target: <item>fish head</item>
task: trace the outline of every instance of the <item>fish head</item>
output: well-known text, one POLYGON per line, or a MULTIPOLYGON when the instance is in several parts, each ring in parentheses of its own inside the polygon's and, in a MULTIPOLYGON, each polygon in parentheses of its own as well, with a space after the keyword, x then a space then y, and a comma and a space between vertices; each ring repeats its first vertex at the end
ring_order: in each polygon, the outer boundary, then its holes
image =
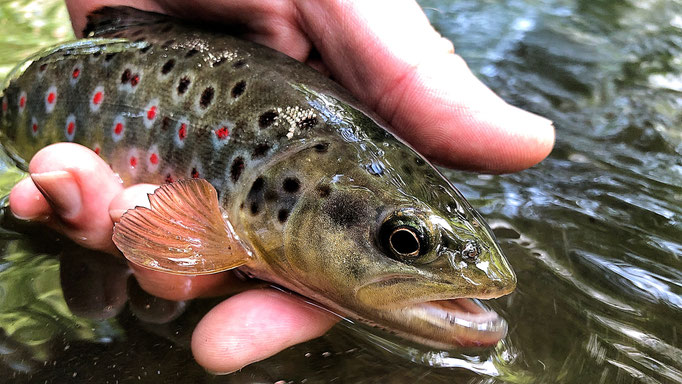
POLYGON ((285 285, 352 319, 361 320, 427 345, 441 348, 494 344, 506 334, 506 324, 502 318, 473 299, 490 299, 510 293, 515 287, 516 279, 491 230, 461 194, 437 170, 411 148, 389 135, 381 138, 378 144, 375 139, 351 142, 346 139, 311 144, 272 169, 266 179, 284 180, 294 170, 301 179, 301 190, 283 225, 281 252, 264 252, 270 267, 286 280, 285 285), (326 151, 322 154, 315 150, 323 147, 326 151))

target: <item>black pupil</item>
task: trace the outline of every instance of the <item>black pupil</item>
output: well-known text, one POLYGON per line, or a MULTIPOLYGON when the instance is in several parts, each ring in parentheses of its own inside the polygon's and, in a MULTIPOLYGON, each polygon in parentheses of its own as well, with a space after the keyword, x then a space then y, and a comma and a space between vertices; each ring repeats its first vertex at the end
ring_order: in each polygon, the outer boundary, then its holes
POLYGON ((392 249, 397 253, 401 255, 411 255, 419 252, 420 244, 417 235, 411 229, 405 228, 399 228, 394 230, 390 237, 389 242, 392 249))

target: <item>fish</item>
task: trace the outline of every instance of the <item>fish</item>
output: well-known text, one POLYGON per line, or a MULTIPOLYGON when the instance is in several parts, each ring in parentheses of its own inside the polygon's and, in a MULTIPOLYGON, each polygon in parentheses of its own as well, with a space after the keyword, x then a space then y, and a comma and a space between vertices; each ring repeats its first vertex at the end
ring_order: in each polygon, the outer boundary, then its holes
POLYGON ((21 168, 39 149, 56 142, 74 142, 90 148, 109 164, 126 185, 149 182, 162 185, 149 198, 150 206, 128 210, 114 227, 113 242, 129 261, 145 268, 179 275, 202 275, 237 269, 244 276, 262 279, 313 300, 334 313, 431 348, 450 349, 466 346, 493 346, 506 335, 507 322, 480 301, 512 293, 517 279, 488 225, 464 197, 429 161, 393 134, 387 124, 337 83, 315 70, 275 50, 227 34, 220 28, 126 7, 104 7, 89 15, 84 39, 65 43, 38 53, 13 71, 3 85, 0 142, 21 168))

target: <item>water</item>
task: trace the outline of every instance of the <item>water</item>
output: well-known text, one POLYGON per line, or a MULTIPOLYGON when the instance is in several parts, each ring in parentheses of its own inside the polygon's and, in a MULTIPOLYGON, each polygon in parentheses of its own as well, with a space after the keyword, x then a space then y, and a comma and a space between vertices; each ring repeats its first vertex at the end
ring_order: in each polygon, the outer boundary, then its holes
MULTIPOLYGON (((7 216, 2 219, 0 281, 0 376, 19 382, 246 382, 289 382, 505 383, 682 383, 682 243, 682 1, 581 1, 577 0, 477 1, 425 1, 420 2, 439 31, 454 41, 457 50, 486 83, 511 102, 553 119, 557 129, 557 146, 548 159, 532 169, 512 175, 484 176, 459 172, 446 173, 491 223, 519 278, 518 290, 492 304, 510 323, 510 334, 489 353, 425 353, 373 337, 355 327, 340 325, 321 338, 289 349, 230 376, 210 377, 192 361, 188 345, 193 325, 215 302, 173 303, 151 297, 138 288, 126 269, 110 258, 83 251, 37 228, 21 228, 7 216)), ((18 32, 0 35, 0 71, 7 71, 11 65, 43 45, 69 38, 67 15, 57 2, 0 1, 0 30, 18 32)), ((6 191, 21 175, 5 165, 0 190, 6 191)))

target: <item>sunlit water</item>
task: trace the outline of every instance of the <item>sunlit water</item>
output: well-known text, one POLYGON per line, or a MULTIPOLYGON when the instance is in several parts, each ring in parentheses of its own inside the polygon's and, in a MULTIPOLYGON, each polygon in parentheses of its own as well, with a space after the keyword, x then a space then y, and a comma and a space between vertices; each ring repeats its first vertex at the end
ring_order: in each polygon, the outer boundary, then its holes
MULTIPOLYGON (((193 325, 214 302, 173 303, 150 297, 140 290, 125 268, 109 258, 73 247, 37 228, 25 228, 5 216, 0 236, 3 257, 0 261, 0 377, 19 382, 266 382, 452 383, 682 383, 682 351, 679 333, 682 322, 682 7, 680 1, 421 1, 435 27, 449 38, 483 80, 509 101, 553 119, 557 129, 557 145, 550 158, 530 170, 506 176, 482 176, 458 172, 446 173, 487 218, 518 275, 518 290, 490 304, 510 322, 510 333, 494 350, 449 352, 421 350, 378 337, 350 324, 341 324, 322 338, 292 348, 230 376, 213 377, 194 364, 188 346, 193 325)), ((39 47, 70 38, 64 7, 53 1, 0 1, 0 71, 4 72, 39 47)), ((5 191, 22 175, 8 167, 0 182, 0 190, 5 191)))

